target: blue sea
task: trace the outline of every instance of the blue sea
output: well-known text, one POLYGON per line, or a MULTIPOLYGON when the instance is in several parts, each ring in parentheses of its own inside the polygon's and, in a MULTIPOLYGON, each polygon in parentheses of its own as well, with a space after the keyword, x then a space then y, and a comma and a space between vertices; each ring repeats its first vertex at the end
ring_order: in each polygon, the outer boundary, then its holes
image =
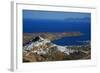
POLYGON ((73 46, 78 45, 87 45, 90 41, 90 39, 89 39, 84 36, 81 36, 77 37, 65 37, 57 40, 51 41, 54 43, 58 45, 64 46, 68 45, 66 46, 71 46, 75 45, 73 46))
POLYGON ((79 32, 83 33, 83 35, 76 37, 65 37, 58 40, 52 41, 54 43, 58 45, 64 45, 62 46, 69 45, 82 45, 87 44, 81 41, 90 41, 91 39, 91 28, 90 23, 86 22, 88 23, 81 22, 83 23, 79 22, 81 23, 77 22, 68 22, 64 24, 64 22, 59 22, 60 21, 56 22, 49 23, 47 21, 41 22, 37 20, 38 21, 32 21, 28 20, 30 21, 26 20, 25 22, 24 20, 24 30, 22 31, 30 33, 39 32, 79 32), (48 23, 48 25, 46 24, 48 23), (61 24, 63 23, 63 25, 61 24), (38 25, 35 25, 36 24, 38 25))
POLYGON ((83 42, 86 41, 91 41, 91 14, 89 13, 80 13, 68 12, 68 15, 67 13, 59 12, 61 13, 54 12, 38 11, 33 11, 33 12, 29 10, 25 11, 23 11, 23 32, 26 33, 42 32, 52 32, 50 33, 54 32, 52 33, 57 32, 80 32, 84 34, 82 36, 74 37, 66 37, 53 41, 52 42, 56 44, 65 46, 66 45, 82 45, 87 44, 83 42), (64 15, 61 15, 62 14, 64 15))

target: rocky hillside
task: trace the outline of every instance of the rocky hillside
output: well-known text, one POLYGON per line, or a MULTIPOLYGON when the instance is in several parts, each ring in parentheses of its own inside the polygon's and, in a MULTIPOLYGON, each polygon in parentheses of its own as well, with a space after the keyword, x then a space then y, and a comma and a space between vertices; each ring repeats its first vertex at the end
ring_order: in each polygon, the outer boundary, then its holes
MULTIPOLYGON (((53 43, 48 39, 46 39, 40 36, 38 36, 36 37, 23 46, 23 62, 32 62, 47 61, 53 61, 66 60, 70 60, 81 59, 87 56, 89 54, 87 54, 82 50, 76 49, 72 49, 75 47, 63 46, 57 45, 53 43)), ((90 57, 91 56, 87 57, 90 58, 90 57)))

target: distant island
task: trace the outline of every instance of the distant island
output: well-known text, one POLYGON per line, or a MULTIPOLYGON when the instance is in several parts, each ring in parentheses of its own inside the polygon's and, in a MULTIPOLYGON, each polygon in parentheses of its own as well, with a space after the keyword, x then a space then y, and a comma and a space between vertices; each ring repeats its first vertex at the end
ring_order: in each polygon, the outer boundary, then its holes
POLYGON ((36 36, 40 36, 44 38, 45 39, 49 39, 51 41, 63 38, 64 37, 75 37, 85 35, 83 33, 79 32, 40 32, 42 33, 38 32, 40 33, 36 32, 38 33, 35 32, 33 33, 23 33, 23 44, 24 44, 30 41, 36 37, 36 36))

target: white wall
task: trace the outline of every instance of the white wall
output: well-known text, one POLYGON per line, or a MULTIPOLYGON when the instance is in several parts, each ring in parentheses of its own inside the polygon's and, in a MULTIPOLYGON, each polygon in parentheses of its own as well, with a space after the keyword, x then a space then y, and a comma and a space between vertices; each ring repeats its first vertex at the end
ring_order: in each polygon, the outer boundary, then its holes
MULTIPOLYGON (((10 29, 10 16, 11 18, 10 13, 10 0, 0 0, 0 73, 10 73, 9 69, 10 65, 10 32, 11 34, 10 29)), ((99 0, 98 1, 96 5, 96 0, 31 0, 35 2, 34 3, 52 4, 56 4, 72 6, 72 5, 75 6, 91 7, 99 7, 99 2, 100 4, 99 0)), ((96 67, 91 67, 75 68, 69 68, 61 69, 51 70, 39 71, 39 69, 36 73, 40 72, 40 73, 44 72, 42 73, 48 73, 49 71, 49 73, 53 72, 60 73, 100 73, 99 70, 100 72, 99 68, 100 70, 100 64, 98 63, 98 66, 96 67)), ((97 17, 99 22, 98 22, 97 34, 94 34, 99 37, 95 39, 98 39, 97 43, 97 47, 99 47, 100 33, 100 28, 99 30, 100 24, 99 26, 100 21, 99 21, 100 15, 100 11, 98 8, 98 13, 97 17)), ((98 54, 100 57, 100 50, 99 48, 97 52, 98 54)), ((100 59, 98 56, 98 62, 100 61, 100 59)), ((34 70, 33 72, 35 73, 34 70)))
POLYGON ((71 6, 76 6, 89 7, 96 7, 96 0, 16 0, 19 1, 27 1, 25 2, 29 1, 27 2, 31 1, 35 3, 48 4, 49 4, 52 5, 50 4, 54 5, 58 5, 71 6))

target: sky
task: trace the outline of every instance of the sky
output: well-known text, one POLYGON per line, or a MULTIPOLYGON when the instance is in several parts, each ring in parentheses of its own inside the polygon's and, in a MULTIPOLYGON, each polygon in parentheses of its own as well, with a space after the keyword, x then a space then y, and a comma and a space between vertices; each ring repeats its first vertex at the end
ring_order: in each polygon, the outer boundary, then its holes
POLYGON ((61 20, 73 18, 73 19, 77 18, 78 19, 85 18, 89 18, 90 16, 90 14, 89 13, 85 13, 73 12, 63 12, 49 11, 41 11, 37 10, 39 11, 31 10, 23 10, 24 19, 30 19, 37 20, 35 19, 40 19, 44 20, 42 19, 51 20, 61 20))

